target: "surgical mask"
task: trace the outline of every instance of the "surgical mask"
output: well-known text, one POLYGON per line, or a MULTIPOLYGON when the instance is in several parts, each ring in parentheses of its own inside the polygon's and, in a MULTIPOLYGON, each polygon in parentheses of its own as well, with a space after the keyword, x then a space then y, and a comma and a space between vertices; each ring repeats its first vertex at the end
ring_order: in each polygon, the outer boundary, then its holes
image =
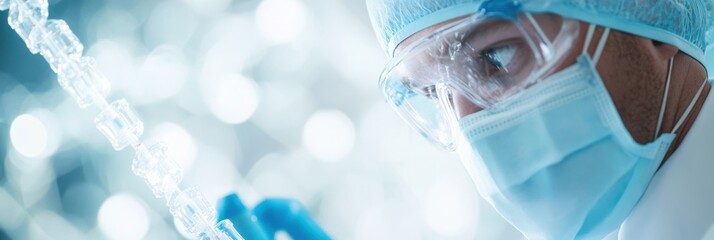
POLYGON ((438 29, 431 34, 406 45, 399 55, 390 61, 381 74, 379 84, 385 99, 402 118, 431 142, 447 150, 453 150, 457 147, 453 130, 458 124, 451 120, 453 108, 452 97, 457 94, 482 108, 490 108, 503 100, 511 97, 536 84, 555 69, 563 58, 570 53, 579 31, 579 25, 577 21, 550 14, 540 14, 534 15, 520 11, 520 5, 515 1, 491 1, 483 4, 477 12, 438 29))
MULTIPOLYGON (((701 93, 704 85, 672 133, 662 134, 650 143, 640 144, 635 141, 624 125, 595 67, 607 41, 609 28, 602 37, 595 53, 592 57, 584 51, 573 66, 551 76, 491 109, 474 113, 459 120, 460 129, 463 134, 464 147, 460 149, 462 160, 484 198, 491 203, 500 214, 530 239, 600 239, 618 228, 639 201, 674 140, 676 132, 689 114, 701 93)), ((584 49, 588 49, 595 28, 591 25, 584 49)), ((671 79, 671 61, 666 87, 671 79)), ((657 130, 661 124, 661 116, 657 130)))

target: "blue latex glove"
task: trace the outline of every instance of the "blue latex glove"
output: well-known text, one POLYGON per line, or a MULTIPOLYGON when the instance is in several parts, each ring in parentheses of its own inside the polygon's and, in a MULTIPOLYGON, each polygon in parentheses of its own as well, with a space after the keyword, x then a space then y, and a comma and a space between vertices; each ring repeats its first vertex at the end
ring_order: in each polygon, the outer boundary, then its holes
POLYGON ((218 221, 225 219, 230 219, 237 231, 247 240, 265 240, 274 239, 276 231, 285 231, 293 240, 328 240, 330 238, 310 216, 303 206, 298 201, 287 199, 267 199, 258 204, 253 210, 247 209, 236 194, 232 194, 223 198, 218 204, 218 221))

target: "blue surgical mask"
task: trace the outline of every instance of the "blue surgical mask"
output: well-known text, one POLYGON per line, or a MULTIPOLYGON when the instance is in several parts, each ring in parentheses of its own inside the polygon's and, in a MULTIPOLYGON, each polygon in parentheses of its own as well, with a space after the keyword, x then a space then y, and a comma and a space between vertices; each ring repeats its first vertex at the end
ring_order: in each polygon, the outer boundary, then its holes
POLYGON ((636 142, 624 125, 612 100, 595 67, 607 39, 605 33, 595 54, 591 57, 586 53, 579 57, 576 64, 542 81, 493 109, 481 111, 468 116, 458 121, 467 147, 462 149, 462 161, 477 185, 482 196, 493 205, 500 214, 530 239, 600 239, 617 229, 630 213, 642 196, 675 137, 674 133, 661 134, 653 141, 644 145, 636 142))

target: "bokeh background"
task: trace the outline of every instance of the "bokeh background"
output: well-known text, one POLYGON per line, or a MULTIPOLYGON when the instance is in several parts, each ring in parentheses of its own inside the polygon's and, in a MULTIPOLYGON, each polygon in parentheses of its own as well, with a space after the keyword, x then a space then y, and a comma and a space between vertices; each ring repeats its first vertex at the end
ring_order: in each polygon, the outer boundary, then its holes
MULTIPOLYGON (((384 103, 377 89, 377 78, 386 60, 371 29, 364 1, 355 0, 50 0, 50 18, 64 19, 85 45, 85 54, 96 58, 99 68, 109 77, 113 88, 109 100, 127 98, 145 122, 145 140, 166 142, 170 156, 184 168, 183 186, 197 185, 212 203, 231 192, 238 192, 249 207, 268 197, 286 197, 301 200, 320 224, 336 239, 520 239, 520 235, 479 198, 475 188, 455 155, 438 151, 405 125, 384 103)), ((93 125, 97 109, 80 109, 58 86, 55 75, 40 55, 31 55, 15 32, 5 23, 8 11, 0 12, 0 140, 0 239, 179 239, 188 236, 177 228, 162 199, 155 199, 145 183, 131 173, 132 150, 115 151, 93 125)))

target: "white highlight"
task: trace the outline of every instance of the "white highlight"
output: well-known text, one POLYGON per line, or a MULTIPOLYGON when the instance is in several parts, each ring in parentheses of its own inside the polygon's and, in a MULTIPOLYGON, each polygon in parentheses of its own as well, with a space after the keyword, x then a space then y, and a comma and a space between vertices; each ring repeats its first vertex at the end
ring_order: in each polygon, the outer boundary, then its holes
POLYGON ((259 90, 257 85, 253 80, 237 74, 232 74, 213 78, 209 78, 202 82, 204 100, 211 112, 221 121, 231 124, 239 124, 248 120, 255 112, 259 103, 259 90))
POLYGON ((353 147, 355 139, 355 129, 351 120, 342 112, 335 110, 322 110, 313 114, 308 120, 304 127, 302 141, 305 148, 314 156, 320 160, 331 162, 339 160, 349 154, 353 147))
POLYGON ((10 230, 19 228, 22 224, 26 222, 27 213, 24 207, 9 193, 3 188, 0 188, 0 212, 2 212, 3 217, 0 217, 0 225, 5 229, 10 230))
POLYGON ((125 193, 121 193, 109 197, 100 207, 98 215, 98 225, 107 238, 112 239, 143 239, 149 230, 149 221, 145 207, 133 196, 125 193))
POLYGON ((48 146, 49 138, 47 129, 45 125, 41 120, 34 116, 29 114, 24 114, 17 117, 13 122, 10 129, 10 137, 14 148, 22 155, 32 158, 41 156, 46 150, 48 146))
POLYGON ((298 0, 263 0, 256 10, 256 25, 262 35, 268 40, 275 43, 284 43, 294 41, 304 30, 306 23, 306 9, 302 2, 298 0))
POLYGON ((168 148, 168 158, 171 159, 180 165, 182 169, 190 169, 197 155, 197 147, 193 137, 189 132, 179 125, 169 122, 158 124, 152 131, 151 141, 158 142, 163 142, 168 148))
POLYGON ((183 0, 186 4, 190 6, 193 10, 200 14, 208 16, 212 14, 222 13, 230 4, 232 0, 183 0))
POLYGON ((141 72, 135 70, 140 69, 140 64, 133 54, 138 43, 131 40, 121 42, 109 40, 101 40, 92 45, 86 55, 95 57, 97 66, 106 76, 110 81, 112 88, 115 92, 124 92, 133 99, 141 99, 144 93, 143 89, 136 86, 143 86, 141 72))
POLYGON ((177 47, 168 45, 162 45, 153 50, 146 58, 141 69, 141 75, 142 79, 141 84, 136 86, 136 91, 143 92, 141 102, 154 102, 175 96, 182 88, 188 79, 189 73, 189 68, 184 54, 177 47))

